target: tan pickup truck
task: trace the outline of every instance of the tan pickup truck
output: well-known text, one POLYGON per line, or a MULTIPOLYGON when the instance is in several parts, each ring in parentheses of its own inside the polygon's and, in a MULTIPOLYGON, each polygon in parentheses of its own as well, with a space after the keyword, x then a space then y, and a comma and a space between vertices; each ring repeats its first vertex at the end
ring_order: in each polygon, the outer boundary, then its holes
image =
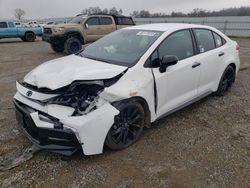
POLYGON ((64 24, 52 25, 44 27, 43 41, 50 42, 52 49, 56 52, 66 52, 67 54, 71 54, 76 53, 82 49, 82 45, 87 44, 85 43, 93 42, 97 40, 105 35, 122 28, 134 25, 136 25, 131 17, 120 16, 108 15, 84 15, 80 14, 75 17, 68 23, 64 24))

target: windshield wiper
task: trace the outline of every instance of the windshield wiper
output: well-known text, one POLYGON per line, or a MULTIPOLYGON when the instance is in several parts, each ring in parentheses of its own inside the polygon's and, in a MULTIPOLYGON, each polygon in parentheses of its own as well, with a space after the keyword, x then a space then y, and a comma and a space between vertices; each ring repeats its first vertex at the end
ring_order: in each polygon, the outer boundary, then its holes
POLYGON ((81 53, 80 52, 80 56, 83 57, 94 60, 103 62, 108 63, 114 64, 113 63, 112 61, 111 61, 100 59, 92 57, 86 56, 85 56, 81 53))

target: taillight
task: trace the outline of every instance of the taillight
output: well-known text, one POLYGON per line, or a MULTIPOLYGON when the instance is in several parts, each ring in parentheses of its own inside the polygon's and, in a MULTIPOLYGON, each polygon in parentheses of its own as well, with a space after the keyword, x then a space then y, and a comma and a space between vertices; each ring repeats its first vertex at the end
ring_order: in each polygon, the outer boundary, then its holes
POLYGON ((240 47, 238 43, 236 46, 236 50, 239 51, 240 49, 240 47))

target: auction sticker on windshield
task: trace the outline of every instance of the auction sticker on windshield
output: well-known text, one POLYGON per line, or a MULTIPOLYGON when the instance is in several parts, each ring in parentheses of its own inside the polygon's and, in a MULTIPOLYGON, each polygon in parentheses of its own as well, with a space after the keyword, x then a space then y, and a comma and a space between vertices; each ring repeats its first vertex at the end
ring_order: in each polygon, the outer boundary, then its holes
POLYGON ((157 34, 159 34, 155 32, 141 31, 136 34, 138 35, 147 36, 151 36, 152 37, 156 35, 157 34))

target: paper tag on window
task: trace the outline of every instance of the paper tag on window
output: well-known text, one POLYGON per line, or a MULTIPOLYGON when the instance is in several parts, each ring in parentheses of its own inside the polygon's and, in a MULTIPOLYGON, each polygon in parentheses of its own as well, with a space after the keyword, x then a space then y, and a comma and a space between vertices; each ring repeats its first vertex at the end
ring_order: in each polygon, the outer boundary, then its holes
POLYGON ((201 45, 199 46, 200 52, 200 53, 204 53, 205 51, 204 47, 201 45))
POLYGON ((137 35, 146 36, 151 36, 151 37, 156 35, 158 33, 153 32, 141 31, 137 33, 137 35))

